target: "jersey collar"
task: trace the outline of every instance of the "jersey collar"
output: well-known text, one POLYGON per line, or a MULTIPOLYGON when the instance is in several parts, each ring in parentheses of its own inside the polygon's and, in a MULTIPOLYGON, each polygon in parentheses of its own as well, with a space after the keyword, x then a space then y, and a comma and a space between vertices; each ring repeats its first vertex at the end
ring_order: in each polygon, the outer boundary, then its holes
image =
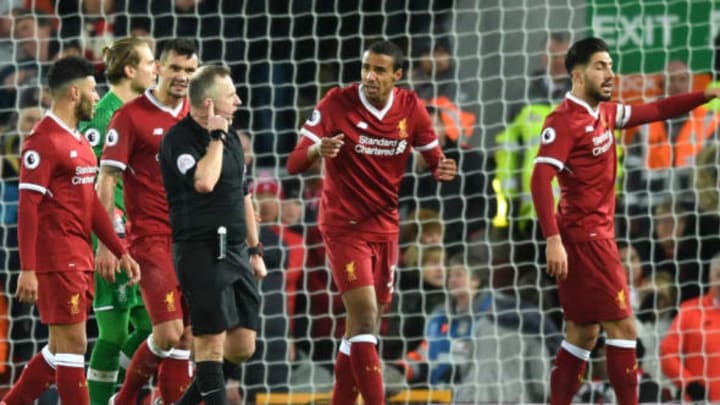
POLYGON ((378 119, 382 120, 386 114, 391 108, 393 104, 394 100, 394 87, 390 94, 388 100, 385 106, 382 110, 378 110, 375 106, 370 103, 365 96, 363 89, 364 86, 362 84, 358 86, 359 97, 362 103, 367 110, 378 119))
POLYGON ((50 118, 56 122, 60 127, 72 135, 75 139, 79 141, 80 139, 80 134, 78 130, 76 129, 71 128, 63 121, 56 115, 50 110, 46 111, 46 116, 50 118))
POLYGON ((573 95, 569 92, 566 94, 566 98, 571 101, 586 109, 589 114, 594 118, 596 119, 599 117, 599 103, 598 105, 598 109, 597 107, 594 111, 592 108, 588 103, 581 99, 573 95))
POLYGON ((162 103, 156 98, 154 96, 152 92, 153 89, 149 89, 145 91, 145 95, 149 101, 159 109, 168 113, 177 118, 180 113, 183 109, 186 98, 183 98, 183 101, 174 108, 170 108, 162 103))

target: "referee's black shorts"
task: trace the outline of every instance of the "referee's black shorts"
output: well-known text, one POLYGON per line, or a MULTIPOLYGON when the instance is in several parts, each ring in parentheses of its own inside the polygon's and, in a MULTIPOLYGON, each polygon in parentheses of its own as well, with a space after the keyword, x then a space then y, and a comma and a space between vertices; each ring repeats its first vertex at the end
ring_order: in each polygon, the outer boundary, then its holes
POLYGON ((217 243, 209 241, 177 242, 173 244, 174 263, 182 293, 189 306, 192 331, 194 335, 216 334, 239 327, 257 330, 259 319, 260 300, 257 281, 253 272, 250 268, 245 244, 232 244, 228 243, 226 257, 221 260, 217 258, 217 243))

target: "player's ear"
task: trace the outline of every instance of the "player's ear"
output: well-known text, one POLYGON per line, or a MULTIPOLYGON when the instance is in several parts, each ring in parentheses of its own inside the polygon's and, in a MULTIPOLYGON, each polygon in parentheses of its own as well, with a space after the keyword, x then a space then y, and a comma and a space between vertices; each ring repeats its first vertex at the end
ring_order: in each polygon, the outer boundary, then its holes
POLYGON ((213 100, 209 97, 204 99, 204 105, 206 108, 213 104, 213 100))

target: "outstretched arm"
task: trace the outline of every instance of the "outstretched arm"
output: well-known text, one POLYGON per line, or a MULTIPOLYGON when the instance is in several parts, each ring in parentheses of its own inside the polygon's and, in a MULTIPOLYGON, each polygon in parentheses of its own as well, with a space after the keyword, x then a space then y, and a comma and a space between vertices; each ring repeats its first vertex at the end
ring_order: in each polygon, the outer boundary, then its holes
POLYGON ((620 121, 618 128, 627 128, 651 122, 665 120, 686 113, 699 106, 711 100, 720 96, 720 88, 714 88, 703 91, 699 91, 681 94, 669 97, 653 102, 630 107, 632 112, 629 117, 621 117, 621 121, 627 121, 624 125, 620 121))

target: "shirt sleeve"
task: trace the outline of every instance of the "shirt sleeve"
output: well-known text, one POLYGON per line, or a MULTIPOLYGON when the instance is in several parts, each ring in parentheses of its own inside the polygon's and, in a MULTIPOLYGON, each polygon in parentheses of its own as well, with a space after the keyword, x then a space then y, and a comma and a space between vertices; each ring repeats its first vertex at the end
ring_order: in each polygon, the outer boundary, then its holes
POLYGON ((53 152, 53 147, 49 139, 41 134, 36 134, 28 137, 23 145, 21 156, 22 156, 22 163, 20 173, 19 190, 30 190, 45 194, 52 191, 48 189, 56 164, 55 158, 53 152))
POLYGON ((38 209, 44 195, 53 193, 48 187, 55 168, 55 161, 54 156, 51 152, 53 148, 47 137, 40 135, 31 135, 25 141, 22 150, 22 163, 20 171, 18 217, 18 235, 21 265, 24 270, 35 270, 36 262, 36 247, 38 220, 38 209))
POLYGON ((166 139, 162 142, 160 154, 166 159, 165 166, 172 176, 180 178, 187 185, 194 188, 195 180, 194 176, 197 168, 197 164, 205 154, 207 150, 200 150, 194 143, 187 140, 183 133, 171 133, 166 134, 166 139))
POLYGON ((549 164, 561 171, 566 169, 565 163, 567 160, 574 144, 574 135, 569 131, 568 124, 555 119, 548 119, 545 124, 541 133, 539 150, 535 160, 535 164, 542 163, 549 164))
POLYGON ((440 147, 438 139, 432 124, 432 121, 422 101, 417 99, 415 105, 415 114, 413 114, 416 120, 415 128, 412 147, 416 150, 422 153, 425 160, 431 170, 435 170, 442 155, 442 151, 440 147))
POLYGON ((104 147, 100 161, 100 166, 110 166, 125 170, 129 164, 130 154, 133 144, 135 131, 133 121, 130 117, 126 109, 123 108, 116 113, 111 120, 104 138, 104 147))
POLYGON ((333 114, 336 108, 338 89, 336 88, 330 91, 317 105, 300 129, 300 135, 309 139, 314 143, 319 143, 321 138, 334 136, 337 131, 333 123, 333 114))

